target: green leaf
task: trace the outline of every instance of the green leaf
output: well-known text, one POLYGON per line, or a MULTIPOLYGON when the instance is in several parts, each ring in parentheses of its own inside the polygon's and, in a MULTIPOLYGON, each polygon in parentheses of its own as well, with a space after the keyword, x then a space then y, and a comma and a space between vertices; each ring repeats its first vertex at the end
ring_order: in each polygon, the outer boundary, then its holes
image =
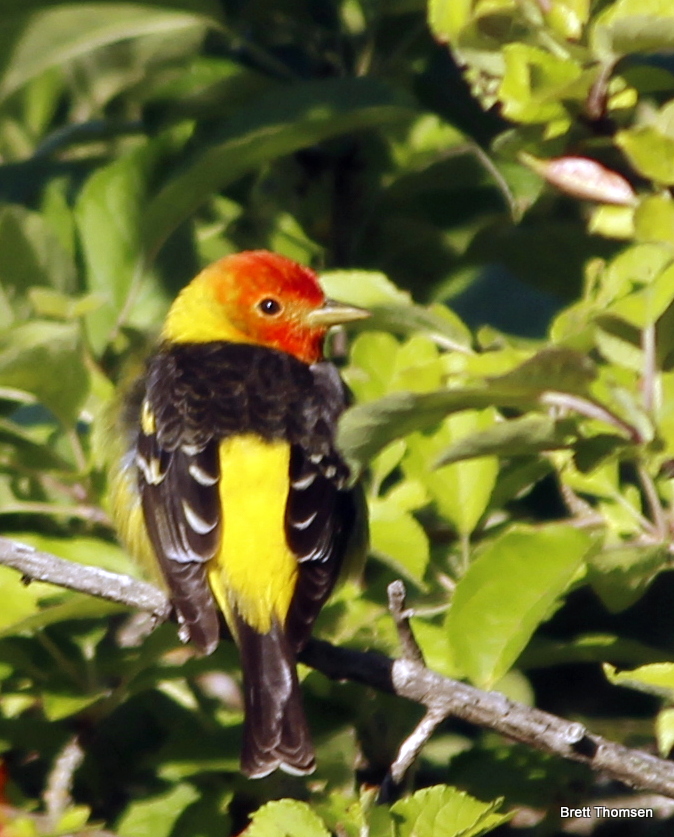
POLYGON ((337 135, 407 120, 413 113, 410 104, 378 79, 363 77, 305 81, 288 86, 281 96, 276 90, 264 95, 248 108, 240 110, 230 121, 219 143, 200 149, 190 163, 174 176, 150 203, 144 220, 143 235, 147 251, 155 254, 174 229, 216 191, 235 181, 248 171, 266 162, 337 135))
POLYGON ((604 672, 611 683, 664 698, 670 702, 674 702, 674 662, 662 662, 644 665, 632 670, 620 671, 615 667, 609 664, 603 664, 604 672))
POLYGON ((70 467, 66 460, 57 455, 48 444, 54 427, 26 428, 7 419, 0 419, 0 444, 6 452, 7 460, 12 467, 34 469, 46 471, 51 469, 66 470, 70 467))
POLYGON ((668 567, 668 549, 663 545, 640 546, 635 545, 608 549, 592 556, 588 564, 588 579, 608 610, 613 613, 617 613, 629 607, 639 599, 659 572, 668 567))
POLYGON ((372 308, 372 319, 364 322, 363 327, 370 325, 375 328, 380 328, 404 335, 415 332, 425 334, 441 347, 452 350, 469 351, 472 339, 472 335, 465 325, 447 309, 440 305, 430 308, 414 305, 405 306, 381 306, 372 308))
POLYGON ((55 832, 57 834, 78 833, 84 829, 89 819, 92 810, 86 805, 70 805, 62 814, 56 825, 55 832))
POLYGON ((178 818, 185 809, 200 797, 199 790, 188 784, 178 784, 165 794, 148 799, 131 803, 126 809, 116 828, 116 833, 121 837, 169 837, 178 818))
POLYGON ((16 8, 0 40, 0 52, 6 56, 4 70, 0 83, 0 98, 4 98, 49 67, 56 67, 105 45, 143 35, 176 31, 206 24, 214 25, 219 14, 218 5, 207 1, 189 0, 163 3, 164 9, 152 3, 133 3, 89 2, 51 4, 42 0, 28 0, 16 8))
POLYGON ((257 810, 252 816, 252 823, 246 830, 246 837, 331 837, 322 819, 305 803, 294 799, 281 799, 269 802, 257 810))
POLYGON ((556 603, 572 581, 592 545, 592 536, 566 525, 554 524, 538 528, 515 525, 485 547, 456 585, 446 623, 454 658, 471 680, 482 688, 491 688, 512 666, 540 623, 551 615, 556 603))
POLYGON ((433 469, 433 464, 437 462, 438 452, 452 442, 458 444, 460 440, 493 425, 496 416, 492 408, 480 412, 469 410, 447 416, 436 433, 431 437, 416 433, 408 439, 408 453, 404 461, 405 472, 419 480, 427 487, 442 514, 450 520, 461 534, 468 535, 474 530, 485 511, 498 474, 498 462, 494 456, 483 456, 469 461, 465 460, 433 469))
POLYGON ((641 372, 644 367, 643 349, 641 343, 641 335, 638 329, 621 319, 615 317, 599 315, 596 319, 595 342, 597 348, 605 359, 619 367, 641 372))
POLYGON ((20 574, 8 567, 0 567, 0 596, 4 604, 0 612, 0 632, 4 632, 8 627, 36 613, 39 608, 38 601, 46 595, 53 594, 55 588, 39 583, 33 583, 26 585, 22 583, 20 574))
POLYGON ((440 454, 434 467, 487 455, 508 456, 525 455, 567 446, 574 435, 575 424, 573 421, 557 420, 549 416, 532 413, 512 420, 497 422, 488 428, 460 439, 440 454))
MULTIPOLYGON (((362 467, 390 442, 417 430, 426 430, 433 427, 447 415, 469 409, 481 409, 492 406, 528 408, 535 405, 539 396, 545 391, 552 390, 583 395, 596 376, 595 366, 587 356, 573 350, 560 347, 550 347, 542 350, 516 368, 503 375, 487 378, 488 385, 481 387, 459 387, 448 390, 415 394, 411 392, 390 393, 377 401, 357 405, 349 409, 341 419, 338 436, 339 446, 354 465, 362 467)), ((390 354, 380 354, 384 362, 392 363, 390 354)))
POLYGON ((0 339, 0 386, 10 387, 32 393, 66 425, 74 426, 89 389, 89 374, 86 366, 77 323, 60 323, 44 320, 34 320, 4 332, 0 339))
POLYGON ((14 294, 24 295, 33 285, 46 285, 62 291, 74 288, 75 278, 75 265, 41 215, 27 210, 20 206, 7 205, 0 208, 0 251, 4 254, 0 264, 0 286, 14 294))
POLYGON ((536 668, 545 668, 572 663, 600 663, 608 658, 625 666, 662 661, 663 652, 634 640, 626 639, 610 634, 584 634, 569 640, 552 640, 539 635, 534 637, 518 661, 518 666, 525 670, 536 668))
MULTIPOLYGON (((372 482, 372 492, 374 496, 378 495, 380 491, 381 485, 386 478, 400 463, 404 455, 406 448, 404 440, 396 440, 384 449, 370 464, 370 470, 372 482)), ((2 439, 2 424, 0 421, 0 439, 2 439)))
POLYGON ((161 162, 187 139, 186 130, 179 128, 161 135, 98 170, 87 180, 78 198, 75 211, 77 225, 82 243, 86 272, 87 288, 102 300, 102 305, 87 316, 86 321, 89 340, 96 353, 102 352, 117 327, 123 324, 123 315, 129 316, 129 296, 137 291, 141 278, 146 278, 140 229, 150 181, 161 162))
POLYGON ((412 305, 412 299, 409 292, 401 290, 382 273, 378 271, 354 270, 337 270, 320 273, 320 282, 328 297, 353 304, 367 309, 388 305, 396 305, 407 306, 412 305))
POLYGON ((499 97, 503 106, 503 114, 506 118, 525 123, 538 123, 569 118, 564 103, 569 96, 572 84, 580 79, 582 70, 579 64, 531 45, 523 43, 510 43, 503 46, 503 55, 505 62, 505 71, 499 91, 499 97))
POLYGON ((643 198, 636 210, 634 218, 635 231, 637 240, 643 242, 666 242, 674 246, 674 202, 669 195, 653 195, 643 198))
POLYGON ((674 746, 674 708, 665 708, 660 711, 656 717, 656 734, 659 752, 662 758, 668 758, 674 746))
POLYGON ((511 389, 515 392, 531 393, 551 390, 582 395, 587 393, 590 384, 595 380, 597 373, 594 365, 588 357, 574 350, 561 347, 550 346, 541 350, 512 371, 488 380, 500 390, 511 389))
POLYGON ((593 210, 588 221, 588 231, 593 234, 620 240, 631 240, 634 236, 634 208, 630 207, 614 205, 600 205, 593 210))
MULTIPOLYGON (((14 614, 17 618, 5 627, 0 624, 0 637, 25 635, 30 636, 50 625, 74 620, 87 619, 93 619, 100 620, 109 615, 123 613, 129 610, 123 605, 107 601, 85 594, 69 594, 49 585, 41 585, 34 593, 39 600, 61 596, 65 597, 65 601, 59 601, 54 604, 41 604, 40 608, 35 613, 36 608, 32 608, 32 615, 14 614)), ((31 588, 36 585, 33 581, 31 588)))
POLYGON ((674 20, 671 14, 671 6, 667 0, 616 0, 596 20, 590 36, 595 50, 604 56, 616 58, 636 53, 646 53, 668 51, 674 48, 674 20))
POLYGON ((446 415, 468 409, 481 409, 493 405, 519 407, 531 406, 534 399, 521 392, 517 393, 509 388, 505 391, 492 387, 467 387, 426 393, 394 392, 370 403, 359 404, 346 411, 339 424, 338 444, 349 460, 363 466, 381 450, 396 439, 418 430, 426 430, 438 424, 446 415))
POLYGON ((391 493, 385 498, 375 498, 369 502, 369 523, 371 548, 373 553, 392 566, 395 571, 402 573, 419 587, 424 587, 423 577, 429 560, 429 542, 423 528, 413 516, 396 502, 396 495, 391 493))
POLYGON ((386 332, 374 331, 367 331, 358 335, 354 341, 351 350, 351 366, 345 370, 344 377, 359 400, 369 401, 385 396, 390 389, 395 370, 396 360, 400 345, 394 336, 386 332))
POLYGON ((321 274, 321 283, 329 297, 354 304, 369 310, 373 316, 362 325, 369 331, 379 329, 405 334, 421 331, 446 348, 469 349, 472 337, 469 330, 459 319, 443 306, 436 306, 432 309, 413 304, 410 294, 397 288, 382 272, 353 270, 349 271, 335 271, 321 274))
POLYGON ((598 313, 602 313, 606 305, 610 304, 643 286, 652 283, 655 279, 672 261, 672 255, 671 248, 661 242, 639 244, 629 247, 621 252, 610 262, 602 276, 596 300, 598 313))
POLYGON ((456 788, 443 785, 438 785, 418 791, 408 798, 398 801, 391 807, 390 812, 395 825, 394 837, 478 837, 492 830, 510 819, 511 815, 495 813, 503 801, 500 799, 487 803, 474 798, 456 788))
POLYGON ((451 2, 444 0, 429 0, 428 7, 428 23, 433 34, 440 42, 453 41, 469 21, 473 3, 469 0, 455 0, 451 2))
POLYGON ((640 329, 655 322, 665 311, 672 302, 674 295, 673 283, 674 279, 674 264, 670 264, 652 281, 644 287, 618 300, 606 308, 606 315, 619 317, 628 323, 640 329))
POLYGON ((338 834, 342 837, 362 837, 366 827, 364 807, 362 799, 354 800, 339 791, 334 791, 325 799, 316 799, 315 808, 333 834, 338 834))
POLYGON ((639 126, 631 129, 620 131, 616 134, 615 141, 618 146, 626 155, 629 161, 640 174, 659 183, 668 185, 674 183, 674 139, 659 132, 656 128, 649 126, 639 126))
POLYGON ((109 694, 106 690, 97 694, 77 695, 56 693, 45 689, 41 695, 42 708, 45 716, 49 721, 55 722, 77 714, 81 711, 109 694))

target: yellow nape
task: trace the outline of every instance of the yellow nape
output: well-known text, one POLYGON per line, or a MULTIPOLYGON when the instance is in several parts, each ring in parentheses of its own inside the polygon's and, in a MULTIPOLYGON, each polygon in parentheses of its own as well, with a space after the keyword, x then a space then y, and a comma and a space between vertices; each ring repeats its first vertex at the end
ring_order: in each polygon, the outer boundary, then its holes
POLYGON ((232 617, 234 609, 252 627, 260 633, 269 632, 274 616, 283 624, 288 611, 297 581, 297 560, 287 545, 284 520, 287 495, 290 447, 286 442, 267 443, 256 435, 248 434, 224 440, 220 446, 220 495, 223 512, 223 535, 219 553, 208 565, 208 575, 211 588, 231 628, 235 630, 232 617))
POLYGON ((214 272, 218 265, 217 263, 206 268, 182 290, 169 309, 162 331, 162 338, 173 343, 204 343, 217 341, 252 342, 251 338, 246 335, 228 319, 215 293, 214 272))

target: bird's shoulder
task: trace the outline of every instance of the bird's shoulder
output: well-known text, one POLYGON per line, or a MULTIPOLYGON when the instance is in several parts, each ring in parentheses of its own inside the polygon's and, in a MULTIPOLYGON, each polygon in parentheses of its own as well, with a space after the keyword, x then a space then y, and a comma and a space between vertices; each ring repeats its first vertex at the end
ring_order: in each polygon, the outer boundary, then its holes
POLYGON ((220 440, 233 435, 251 433, 267 441, 284 441, 302 446, 316 456, 333 448, 337 421, 347 402, 347 392, 335 366, 326 360, 309 365, 284 352, 252 344, 223 342, 202 344, 178 344, 162 346, 150 360, 145 378, 145 392, 137 407, 139 421, 144 408, 152 413, 158 443, 163 450, 171 451, 182 445, 202 445, 213 439, 220 440))

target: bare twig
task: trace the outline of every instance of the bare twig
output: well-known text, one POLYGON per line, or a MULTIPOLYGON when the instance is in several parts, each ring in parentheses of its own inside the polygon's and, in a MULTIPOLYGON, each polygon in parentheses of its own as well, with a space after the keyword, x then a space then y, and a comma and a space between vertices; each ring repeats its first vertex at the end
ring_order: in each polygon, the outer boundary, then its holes
MULTIPOLYGON (((510 700, 498 692, 487 692, 441 675, 425 667, 422 662, 403 658, 395 660, 376 652, 363 652, 334 646, 325 641, 311 639, 298 657, 301 661, 335 680, 352 680, 421 704, 428 710, 426 725, 418 734, 421 739, 438 717, 452 716, 497 732, 511 739, 543 751, 586 764, 592 769, 630 786, 674 798, 674 763, 610 741, 587 730, 582 724, 570 722, 546 712, 510 700)), ((165 618, 170 609, 165 593, 144 582, 64 560, 0 537, 0 563, 17 568, 24 576, 68 587, 152 613, 157 618, 165 618)), ((410 736, 410 749, 414 748, 416 738, 410 736)))
POLYGON ((636 468, 638 477, 642 487, 650 512, 651 518, 653 522, 656 534, 659 540, 664 541, 668 533, 668 526, 666 517, 654 482, 643 463, 638 463, 636 468))
POLYGON ((33 547, 0 537, 0 563, 18 570, 26 579, 46 582, 115 602, 140 610, 152 613, 158 622, 168 619, 171 609, 169 601, 165 593, 153 585, 127 576, 107 571, 97 567, 75 563, 35 549, 33 547))
POLYGON ((539 397, 539 402, 545 406, 551 406, 574 411, 589 418, 604 422, 616 428, 626 435, 630 441, 638 444, 644 441, 638 429, 628 423, 604 406, 584 397, 568 393, 546 390, 539 397))
POLYGON ((56 829, 60 819, 72 802, 71 795, 74 774, 83 762, 85 754, 77 736, 73 736, 66 743, 59 753, 49 774, 46 788, 43 795, 46 811, 46 816, 51 829, 56 829))
MULTIPOLYGON (((396 787, 401 783, 406 774, 437 727, 446 717, 444 713, 430 707, 424 717, 409 736, 403 741, 384 781, 380 793, 380 801, 387 801, 394 796, 396 787)), ((399 579, 388 585, 387 591, 390 612, 396 626, 401 647, 403 659, 426 667, 424 657, 413 633, 409 620, 411 612, 406 609, 406 591, 404 583, 399 579)))
POLYGON ((401 647, 403 658, 424 665, 423 654, 414 636, 409 620, 410 612, 405 609, 406 590, 402 580, 397 580, 388 585, 387 589, 389 605, 389 610, 396 626, 401 647))
POLYGON ((657 399, 656 389, 657 389, 656 329, 654 321, 646 325, 642 333, 641 340, 644 362, 642 381, 642 391, 643 405, 646 412, 651 416, 656 405, 657 399))
POLYGON ((606 118, 607 113, 608 91, 608 86, 615 66, 616 60, 614 59, 605 63, 601 66, 600 71, 590 89, 587 96, 584 109, 588 118, 594 122, 597 122, 606 118))
POLYGON ((438 726, 447 716, 441 709, 435 707, 428 710, 424 717, 415 728, 412 734, 407 737, 400 747, 396 758, 389 770, 390 780, 396 785, 400 784, 408 770, 416 760, 438 726))

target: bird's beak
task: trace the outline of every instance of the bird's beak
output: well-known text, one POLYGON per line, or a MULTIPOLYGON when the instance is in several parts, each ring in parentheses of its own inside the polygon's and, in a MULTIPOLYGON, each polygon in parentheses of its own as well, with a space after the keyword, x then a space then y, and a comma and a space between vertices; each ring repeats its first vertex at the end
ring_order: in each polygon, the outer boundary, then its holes
POLYGON ((327 298, 321 307, 310 312, 307 316, 307 320, 310 326, 330 328, 329 327, 354 321, 364 319, 370 316, 370 312, 365 309, 343 303, 327 298))

